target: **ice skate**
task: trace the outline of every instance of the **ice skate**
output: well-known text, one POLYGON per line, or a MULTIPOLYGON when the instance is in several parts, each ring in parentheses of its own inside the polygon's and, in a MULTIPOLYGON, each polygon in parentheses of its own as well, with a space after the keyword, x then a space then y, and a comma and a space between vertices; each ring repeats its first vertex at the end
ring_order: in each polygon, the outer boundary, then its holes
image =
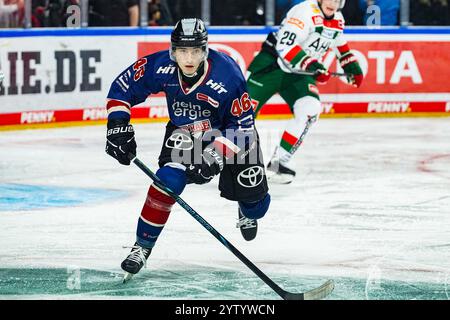
POLYGON ((292 182, 294 180, 296 173, 295 171, 282 164, 276 159, 272 159, 269 163, 267 167, 267 178, 269 182, 280 184, 288 184, 292 182))
POLYGON ((150 254, 152 249, 143 248, 136 243, 131 247, 131 251, 127 258, 122 262, 121 267, 125 272, 123 283, 127 282, 131 279, 133 275, 137 274, 143 266, 146 266, 146 262, 150 254))
POLYGON ((236 226, 238 228, 240 228, 241 233, 245 240, 250 241, 254 239, 256 237, 257 233, 257 220, 255 219, 250 219, 244 216, 239 207, 238 212, 238 214, 239 220, 236 226))

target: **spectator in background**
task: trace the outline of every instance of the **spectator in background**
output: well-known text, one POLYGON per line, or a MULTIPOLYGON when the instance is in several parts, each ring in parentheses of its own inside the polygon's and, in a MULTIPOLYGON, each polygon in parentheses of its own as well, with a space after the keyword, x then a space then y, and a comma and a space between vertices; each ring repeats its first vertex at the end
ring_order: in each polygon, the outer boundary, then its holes
POLYGON ((449 2, 448 0, 415 0, 410 3, 410 20, 413 25, 420 25, 427 26, 425 25, 441 26, 450 25, 449 2))
POLYGON ((148 26, 160 26, 159 21, 161 17, 161 12, 159 6, 155 4, 149 4, 148 7, 148 14, 149 18, 148 22, 148 26))
POLYGON ((232 25, 265 25, 265 0, 227 0, 227 4, 225 7, 221 1, 211 2, 211 25, 219 25, 223 26, 232 25))
POLYGON ((79 0, 32 0, 32 27, 67 27, 66 21, 69 16, 67 12, 68 6, 73 5, 79 5, 79 0))
POLYGON ((148 0, 149 21, 149 26, 164 26, 173 25, 173 19, 166 0, 148 0), (152 18, 152 14, 158 16, 155 21, 150 24, 150 23, 154 18, 152 18), (157 8, 158 10, 155 9, 157 8))
POLYGON ((0 27, 5 28, 15 28, 22 27, 24 15, 24 0, 0 0, 0 27))
POLYGON ((399 20, 400 0, 360 0, 360 6, 363 11, 364 15, 364 24, 367 25, 367 19, 373 14, 367 12, 367 8, 372 5, 375 5, 379 7, 381 12, 381 20, 380 22, 382 26, 391 26, 399 24, 399 20))
POLYGON ((364 12, 361 8, 360 4, 360 0, 346 0, 346 4, 344 8, 343 7, 342 12, 345 18, 345 24, 348 25, 363 25, 363 20, 364 12))
POLYGON ((276 13, 275 22, 278 26, 289 10, 291 8, 295 5, 304 1, 306 0, 276 0, 276 13))
POLYGON ((134 27, 139 25, 139 0, 89 0, 89 26, 130 26, 134 27))

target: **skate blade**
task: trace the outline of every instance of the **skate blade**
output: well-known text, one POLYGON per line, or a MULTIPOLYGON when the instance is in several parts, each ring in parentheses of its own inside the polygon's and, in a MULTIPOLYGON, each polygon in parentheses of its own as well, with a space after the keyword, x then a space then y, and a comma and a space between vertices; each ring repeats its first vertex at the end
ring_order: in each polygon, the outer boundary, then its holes
POLYGON ((127 272, 126 271, 124 275, 123 282, 121 283, 125 283, 129 281, 133 276, 133 274, 127 272))
POLYGON ((241 228, 241 234, 246 241, 250 241, 256 238, 257 232, 257 228, 251 228, 256 230, 242 230, 241 228))
POLYGON ((267 175, 267 179, 270 183, 281 184, 288 184, 292 182, 294 180, 295 176, 284 174, 269 173, 268 171, 267 175))

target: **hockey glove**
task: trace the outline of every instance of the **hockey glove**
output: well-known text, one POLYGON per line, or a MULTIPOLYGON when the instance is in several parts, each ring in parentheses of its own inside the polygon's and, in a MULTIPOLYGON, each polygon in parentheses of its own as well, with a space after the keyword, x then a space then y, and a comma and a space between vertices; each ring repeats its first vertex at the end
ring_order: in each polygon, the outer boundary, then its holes
POLYGON ((357 88, 361 86, 363 79, 364 78, 363 73, 355 56, 350 52, 349 52, 345 54, 339 59, 341 67, 344 69, 345 73, 349 74, 347 77, 349 84, 357 88))
POLYGON ((202 156, 202 164, 193 164, 186 168, 186 174, 188 181, 197 184, 203 184, 211 181, 214 176, 219 174, 223 170, 224 164, 222 156, 216 152, 213 148, 208 147, 204 149, 202 156))
POLYGON ((307 71, 314 72, 315 74, 316 81, 321 84, 324 84, 330 79, 331 75, 325 67, 320 63, 316 60, 313 60, 306 66, 305 70, 307 71))
POLYGON ((136 150, 137 146, 135 140, 135 136, 133 126, 129 124, 129 120, 125 119, 114 119, 112 120, 108 120, 107 127, 107 139, 105 151, 108 154, 119 161, 122 165, 130 165, 130 160, 129 158, 130 154, 136 155, 136 150))

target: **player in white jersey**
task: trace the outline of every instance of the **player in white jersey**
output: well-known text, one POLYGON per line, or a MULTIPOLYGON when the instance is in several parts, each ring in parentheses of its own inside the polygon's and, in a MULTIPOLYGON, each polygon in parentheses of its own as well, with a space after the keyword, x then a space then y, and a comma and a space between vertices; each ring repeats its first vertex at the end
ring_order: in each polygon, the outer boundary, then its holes
MULTIPOLYGON (((118 75, 111 85, 108 95, 107 110, 108 114, 106 152, 121 164, 129 166, 137 151, 134 129, 131 123, 132 107, 143 102, 152 94, 165 92, 169 117, 158 161, 159 167, 155 174, 163 185, 179 196, 188 184, 206 184, 219 175, 219 188, 221 197, 236 202, 239 221, 237 225, 246 241, 254 240, 257 233, 257 220, 262 218, 268 210, 271 200, 268 190, 259 138, 254 123, 254 113, 247 91, 245 78, 236 62, 226 54, 208 48, 208 33, 202 20, 188 17, 177 22, 171 34, 171 44, 169 50, 165 50, 142 57, 118 75)), ((176 199, 156 183, 150 186, 136 227, 136 241, 127 257, 120 266, 126 273, 125 281, 129 279, 144 266, 168 220, 176 199)), ((183 243, 189 243, 190 235, 183 238, 183 243)))
POLYGON ((317 84, 324 84, 332 77, 322 62, 323 57, 329 50, 333 49, 342 67, 347 74, 348 83, 359 88, 363 79, 363 74, 356 58, 352 53, 343 35, 345 19, 340 11, 345 4, 345 0, 308 0, 291 8, 283 21, 277 33, 270 33, 262 46, 261 50, 248 67, 249 75, 247 82, 249 93, 257 113, 270 98, 277 92, 286 101, 295 117, 289 121, 280 141, 268 165, 267 172, 269 180, 280 183, 291 183, 295 176, 295 171, 289 164, 292 156, 301 144, 312 124, 318 120, 321 110, 321 106, 317 84))

